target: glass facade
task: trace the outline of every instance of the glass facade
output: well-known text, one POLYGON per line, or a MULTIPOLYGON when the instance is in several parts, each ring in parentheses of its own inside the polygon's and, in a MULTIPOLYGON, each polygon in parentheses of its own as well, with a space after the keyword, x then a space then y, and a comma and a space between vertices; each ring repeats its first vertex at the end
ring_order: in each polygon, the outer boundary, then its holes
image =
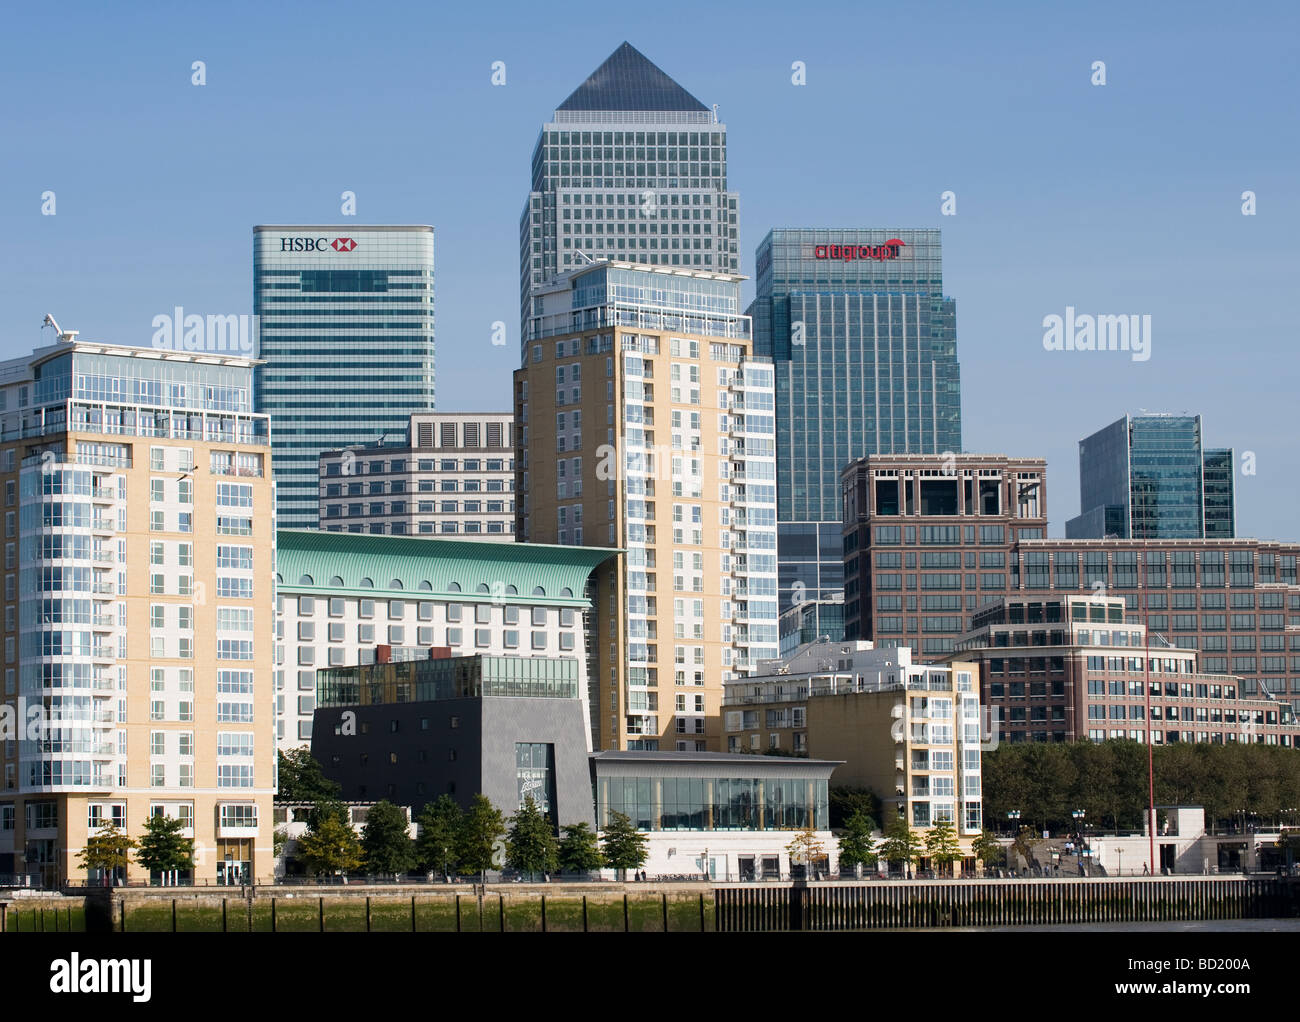
POLYGON ((735 273, 739 267, 737 195, 727 190, 725 125, 716 122, 711 111, 636 50, 625 42, 556 110, 553 121, 544 126, 533 154, 531 191, 520 224, 521 335, 527 333, 531 291, 552 278, 594 260, 607 259, 735 273))
POLYGON ((955 302, 943 295, 939 230, 772 230, 757 249, 756 299, 751 307, 756 355, 771 356, 775 364, 780 582, 783 608, 843 591, 839 471, 855 458, 878 453, 938 453, 961 450, 960 375, 956 353, 955 302))
POLYGON ((324 669, 317 671, 317 707, 326 707, 389 704, 463 698, 498 697, 520 697, 578 699, 579 662, 572 658, 493 656, 481 655, 324 669))
POLYGON ((411 413, 434 409, 434 229, 427 227, 255 227, 254 311, 259 318, 260 356, 266 362, 256 372, 257 410, 270 414, 274 433, 278 526, 288 528, 316 528, 319 520, 318 457, 322 451, 375 443, 385 436, 404 437, 411 413))
POLYGON ((828 782, 802 776, 755 778, 699 776, 623 776, 597 779, 597 817, 600 828, 607 825, 611 812, 624 812, 639 830, 798 830, 812 826, 816 831, 828 828, 828 782))
POLYGON ((1080 442, 1080 480, 1081 514, 1066 523, 1066 538, 1194 539, 1235 537, 1233 454, 1231 449, 1203 450, 1200 416, 1147 415, 1126 416, 1080 442))

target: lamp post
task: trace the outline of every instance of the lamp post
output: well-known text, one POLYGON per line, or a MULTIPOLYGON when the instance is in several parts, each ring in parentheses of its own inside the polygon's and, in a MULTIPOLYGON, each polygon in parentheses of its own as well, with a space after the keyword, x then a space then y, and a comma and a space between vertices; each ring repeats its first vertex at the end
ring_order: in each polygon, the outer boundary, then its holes
POLYGON ((1007 812, 1007 818, 1009 822, 1009 826, 1013 837, 1015 836, 1016 826, 1021 817, 1021 812, 1018 810, 1012 810, 1007 812))
POLYGON ((1083 847, 1079 849, 1078 858, 1078 871, 1080 876, 1085 875, 1085 869, 1083 861, 1084 857, 1084 851, 1087 850, 1087 843, 1084 839, 1083 834, 1084 820, 1086 816, 1085 810, 1079 809, 1072 810, 1072 816, 1075 820, 1076 830, 1080 843, 1083 847))

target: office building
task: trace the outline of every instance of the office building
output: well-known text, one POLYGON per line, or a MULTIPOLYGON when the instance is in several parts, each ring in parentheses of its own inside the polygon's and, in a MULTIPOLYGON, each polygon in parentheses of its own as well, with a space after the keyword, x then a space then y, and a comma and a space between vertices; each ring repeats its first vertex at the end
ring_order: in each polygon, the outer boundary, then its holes
POLYGON ((357 446, 320 454, 319 527, 331 531, 365 532, 370 534, 464 536, 477 539, 514 540, 514 480, 513 419, 509 413, 457 413, 413 413, 404 443, 357 446))
POLYGON ((614 262, 575 270, 539 290, 525 366, 515 373, 518 537, 529 542, 608 544, 627 553, 597 569, 592 668, 600 675, 597 748, 717 750, 717 711, 722 679, 778 652, 776 585, 776 511, 771 364, 749 355, 749 319, 739 312, 739 276, 614 262))
MULTIPOLYGON (((149 816, 161 814, 180 819, 196 846, 195 881, 227 883, 273 875, 271 801, 275 788, 272 587, 275 542, 268 421, 253 411, 253 360, 221 354, 85 343, 64 332, 58 343, 0 365, 0 470, 5 496, 5 605, 3 787, 0 793, 0 875, 36 877, 47 885, 89 879, 77 856, 91 836, 110 823, 138 839, 149 816)), ((149 875, 133 863, 117 879, 145 881, 149 875)))
POLYGON ((324 532, 313 530, 286 530, 279 533, 277 556, 277 741, 282 750, 302 746, 311 740, 318 668, 373 663, 378 646, 418 649, 446 648, 453 657, 480 653, 499 656, 571 658, 577 661, 583 707, 594 704, 595 669, 589 673, 584 619, 591 607, 587 592, 591 570, 615 554, 614 550, 566 546, 324 532))
POLYGON ((838 868, 838 844, 829 827, 829 778, 840 763, 822 760, 750 756, 712 752, 606 751, 591 754, 591 790, 595 792, 597 828, 606 828, 614 811, 625 814, 646 838, 647 859, 644 869, 653 878, 660 875, 708 878, 717 881, 746 881, 789 878, 793 864, 823 873, 838 868), (824 852, 809 863, 791 863, 790 846, 799 832, 810 828, 824 852))
MULTIPOLYGON (((1247 698, 1267 693, 1300 705, 1300 590, 1296 574, 1300 544, 1248 539, 1043 539, 1046 512, 1042 459, 991 459, 1006 462, 1025 498, 1040 492, 1037 504, 1005 499, 981 506, 968 525, 951 516, 931 519, 935 524, 913 528, 894 506, 892 484, 871 489, 876 459, 847 468, 845 474, 846 631, 853 637, 910 646, 925 660, 952 651, 955 640, 971 627, 971 615, 983 605, 1017 593, 1124 595, 1129 617, 1168 639, 1176 648, 1200 650, 1200 669, 1205 673, 1234 675, 1247 698), (925 572, 946 565, 947 572, 925 572)), ((901 459, 891 470, 913 478, 933 469, 934 458, 901 459)), ((951 464, 960 472, 982 458, 962 455, 951 464)))
POLYGON ((483 794, 508 817, 529 797, 560 826, 593 822, 581 663, 574 657, 471 655, 321 669, 311 751, 327 776, 341 784, 343 799, 384 798, 418 812, 445 793, 467 808, 475 794, 483 794))
POLYGON ((843 592, 821 600, 805 600, 782 612, 779 619, 779 654, 783 657, 792 654, 798 647, 824 637, 832 641, 841 641, 844 633, 844 611, 843 592))
POLYGON ((970 844, 982 831, 981 730, 978 669, 962 657, 945 666, 913 664, 909 647, 873 647, 870 642, 834 642, 822 640, 800 647, 793 655, 762 663, 754 676, 728 683, 723 708, 729 749, 797 754, 842 761, 834 774, 835 785, 871 789, 881 798, 884 824, 898 815, 922 833, 942 821, 952 824, 970 868, 975 868, 970 844))
POLYGON ((1235 537, 1234 480, 1234 457, 1232 449, 1203 449, 1200 416, 1152 415, 1126 416, 1080 442, 1080 515, 1066 522, 1066 538, 1177 539, 1230 539, 1235 537))
POLYGON ((1197 650, 1180 648, 1131 618, 1123 597, 1016 594, 974 613, 972 630, 959 637, 951 659, 978 663, 983 702, 998 716, 1000 741, 1058 741, 1126 739, 1156 744, 1253 742, 1293 746, 1300 729, 1289 704, 1270 698, 1243 698, 1236 676, 1200 672, 1197 650))
POLYGON ((728 189, 726 126, 707 108, 626 41, 556 109, 552 120, 543 126, 533 153, 530 193, 520 221, 521 358, 529 321, 538 313, 531 308, 532 290, 557 276, 602 259, 730 273, 739 271, 738 196, 728 189))
POLYGON ((961 451, 960 374, 956 351, 955 302, 944 295, 940 230, 783 229, 770 231, 757 250, 756 297, 749 310, 754 320, 754 353, 774 360, 776 404, 780 586, 782 608, 842 592, 840 471, 852 460, 875 454, 935 454, 961 451))
POLYGON ((879 645, 909 645, 924 660, 952 650, 952 637, 964 629, 968 614, 1006 590, 1011 552, 1020 539, 1046 536, 1046 462, 995 455, 958 454, 954 455, 872 455, 843 467, 843 542, 846 636, 851 639, 871 639, 879 645))
POLYGON ((432 226, 258 226, 254 228, 254 312, 258 318, 261 364, 256 372, 256 408, 270 415, 276 440, 276 503, 280 528, 317 528, 319 497, 318 458, 321 452, 403 436, 412 412, 434 409, 434 246, 432 226))

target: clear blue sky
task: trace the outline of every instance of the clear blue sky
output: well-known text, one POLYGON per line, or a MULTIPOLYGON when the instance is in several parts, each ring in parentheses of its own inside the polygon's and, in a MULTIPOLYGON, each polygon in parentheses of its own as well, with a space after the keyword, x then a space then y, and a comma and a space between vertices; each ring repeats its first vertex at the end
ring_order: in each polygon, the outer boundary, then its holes
POLYGON ((148 344, 151 319, 179 304, 199 313, 251 312, 251 226, 260 223, 430 223, 437 228, 437 368, 439 408, 507 408, 517 352, 518 226, 536 134, 556 105, 626 38, 706 104, 718 103, 729 132, 730 184, 741 193, 742 271, 752 274, 755 245, 771 226, 942 227, 946 290, 957 299, 965 449, 1048 457, 1052 533, 1077 511, 1077 440, 1127 411, 1201 412, 1208 443, 1256 453, 1257 475, 1237 477, 1239 534, 1296 539, 1300 460, 1295 425, 1300 157, 1297 4, 783 3, 760 0, 742 5, 565 3, 80 3, 9 6, 0 35, 0 261, 0 356, 11 357, 51 339, 38 330, 47 311, 85 339, 148 344), (1070 305, 1082 313, 1152 315, 1152 359, 1140 364, 1119 353, 1045 352, 1042 319, 1070 305), (339 216, 340 192, 357 192, 357 219, 339 216), (493 320, 510 325, 506 347, 489 344, 493 320), (957 216, 940 216, 940 192, 956 192, 957 216), (1241 216, 1241 192, 1257 192, 1258 215, 1241 216), (207 85, 190 85, 192 61, 206 61, 207 85), (1107 85, 1090 85, 1092 61, 1105 60, 1107 85), (57 215, 39 214, 43 191, 56 192, 57 215), (794 60, 806 62, 807 86, 790 84, 794 60), (507 85, 491 85, 491 63, 506 62, 507 85))

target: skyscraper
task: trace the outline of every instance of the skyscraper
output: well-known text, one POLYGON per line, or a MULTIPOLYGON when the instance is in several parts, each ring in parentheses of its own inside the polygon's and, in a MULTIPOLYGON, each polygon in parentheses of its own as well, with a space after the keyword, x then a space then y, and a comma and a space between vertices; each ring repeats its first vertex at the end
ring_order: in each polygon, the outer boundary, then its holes
POLYGON ((1080 515, 1066 522, 1066 538, 1221 539, 1235 537, 1233 454, 1232 449, 1203 449, 1200 416, 1154 415, 1125 416, 1080 442, 1080 515))
POLYGON ((256 374, 257 410, 270 414, 276 447, 275 477, 278 524, 282 527, 317 527, 319 491, 318 456, 323 451, 405 436, 411 412, 434 409, 434 248, 432 226, 258 226, 254 228, 254 313, 259 317, 261 365, 256 374))
POLYGON ((943 294, 940 230, 779 229, 770 231, 757 250, 756 298, 749 310, 753 318, 755 354, 771 357, 775 366, 780 582, 782 611, 802 601, 822 599, 843 591, 840 471, 854 459, 875 454, 933 454, 961 451, 960 375, 956 353, 955 302, 943 294))
POLYGON ((540 289, 525 366, 515 372, 517 538, 532 542, 610 545, 626 552, 595 569, 592 603, 597 621, 590 635, 594 748, 719 750, 718 714, 723 681, 778 653, 775 462, 771 363, 750 356, 750 320, 740 312, 740 277, 691 269, 609 262, 576 269, 540 289))
POLYGON ((526 334, 532 290, 555 276, 601 258, 733 273, 739 271, 738 198, 727 186, 725 125, 717 123, 715 114, 625 41, 603 64, 558 107, 551 122, 544 125, 533 153, 531 190, 520 225, 521 320, 526 334))

